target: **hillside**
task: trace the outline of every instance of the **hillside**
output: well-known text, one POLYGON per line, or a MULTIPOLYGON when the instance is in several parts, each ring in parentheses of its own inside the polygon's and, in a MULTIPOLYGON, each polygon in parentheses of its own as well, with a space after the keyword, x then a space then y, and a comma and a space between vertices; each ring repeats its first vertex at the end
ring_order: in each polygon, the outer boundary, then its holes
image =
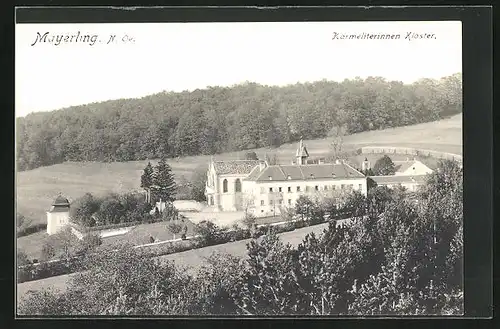
MULTIPOLYGON (((110 191, 121 192, 139 189, 141 173, 148 160, 138 161, 103 163, 97 162, 69 162, 35 169, 18 173, 16 186, 17 204, 17 210, 35 223, 44 223, 46 211, 57 194, 62 193, 73 200, 88 192, 95 194, 103 194, 110 191)), ((366 132, 350 135, 345 138, 345 148, 356 148, 368 145, 385 145, 422 148, 453 153, 462 154, 462 115, 456 115, 450 118, 434 122, 383 130, 366 132)), ((177 179, 183 176, 188 179, 195 169, 205 167, 210 160, 210 156, 190 156, 168 160, 177 179)), ((260 159, 266 154, 276 154, 281 163, 289 163, 293 158, 297 143, 289 143, 275 149, 263 148, 255 150, 260 159)), ((328 151, 329 139, 305 140, 311 156, 325 155, 328 151)), ((218 160, 243 158, 245 151, 220 154, 215 156, 218 160)))
POLYGON ((249 83, 228 87, 214 87, 182 93, 164 92, 137 99, 122 99, 71 107, 50 112, 38 112, 17 119, 16 126, 17 169, 26 170, 71 161, 92 161, 105 162, 142 160, 150 158, 192 156, 266 147, 274 147, 304 139, 322 139, 340 130, 348 134, 398 127, 439 120, 462 112, 462 99, 461 74, 456 74, 439 80, 423 79, 408 85, 397 81, 388 81, 380 77, 359 78, 337 82, 327 80, 278 87, 249 83))

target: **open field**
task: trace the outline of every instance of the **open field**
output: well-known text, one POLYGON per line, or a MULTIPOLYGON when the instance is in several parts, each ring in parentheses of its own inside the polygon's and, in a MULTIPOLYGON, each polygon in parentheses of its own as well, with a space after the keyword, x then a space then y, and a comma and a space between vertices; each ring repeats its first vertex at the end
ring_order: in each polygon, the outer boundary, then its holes
MULTIPOLYGON (((120 193, 135 190, 139 190, 141 173, 148 161, 129 161, 131 162, 99 163, 95 162, 79 163, 69 162, 18 173, 16 182, 17 210, 32 221, 32 224, 45 222, 45 212, 60 191, 72 201, 87 192, 100 195, 110 192, 116 192, 120 193)), ((345 137, 345 149, 353 149, 369 145, 411 147, 462 154, 462 114, 443 120, 411 126, 359 133, 345 137)), ((210 160, 210 156, 196 156, 169 160, 176 178, 183 176, 188 180, 197 166, 206 166, 210 160)), ((281 146, 275 149, 256 149, 255 151, 260 158, 267 153, 275 153, 281 163, 289 163, 293 158, 296 147, 296 143, 281 146)), ((311 157, 326 155, 328 151, 329 140, 325 139, 305 141, 311 157)), ((247 151, 242 151, 216 155, 215 159, 220 160, 237 159, 242 158, 247 151)))
MULTIPOLYGON (((158 257, 162 261, 172 261, 177 265, 187 267, 193 272, 205 263, 205 258, 209 256, 214 252, 225 253, 240 257, 246 256, 246 245, 250 240, 249 239, 239 241, 182 252, 158 257)), ((18 300, 30 290, 38 290, 44 288, 52 288, 60 290, 64 290, 72 274, 65 275, 17 284, 17 296, 18 300)), ((289 243, 295 246, 299 244, 308 233, 313 232, 318 235, 327 227, 327 223, 299 229, 294 231, 278 234, 284 243, 289 243)))

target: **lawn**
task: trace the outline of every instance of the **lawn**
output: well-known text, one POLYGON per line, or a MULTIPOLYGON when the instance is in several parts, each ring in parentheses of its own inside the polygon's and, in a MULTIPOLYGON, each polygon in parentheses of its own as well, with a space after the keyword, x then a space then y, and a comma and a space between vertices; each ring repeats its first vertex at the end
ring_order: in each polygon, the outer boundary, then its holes
MULTIPOLYGON (((121 235, 103 238, 103 245, 108 245, 128 243, 135 245, 150 244, 150 237, 154 237, 156 241, 162 241, 174 239, 173 235, 168 228, 169 222, 156 222, 158 223, 136 225, 129 233, 121 235)), ((43 244, 49 239, 49 235, 44 230, 27 236, 21 237, 17 239, 17 249, 21 250, 27 254, 30 259, 41 259, 41 252, 43 244)), ((187 219, 180 224, 188 226, 187 236, 194 235, 194 224, 187 219)), ((180 238, 180 234, 179 234, 174 238, 180 238)))
MULTIPOLYGON (((156 222, 158 223, 146 224, 142 224, 137 226, 127 233, 122 235, 105 238, 103 240, 103 245, 130 243, 134 245, 150 244, 150 237, 153 237, 157 241, 165 241, 174 239, 173 235, 168 228, 168 225, 172 222, 156 222)), ((186 225, 188 229, 186 234, 189 236, 194 235, 194 224, 190 221, 186 219, 180 225, 186 225)), ((180 238, 181 233, 175 236, 175 238, 180 238)))
MULTIPOLYGON (((205 258, 215 252, 222 253, 228 253, 234 256, 241 257, 246 257, 246 245, 250 240, 249 239, 239 241, 182 252, 158 257, 162 261, 172 261, 177 265, 190 268, 191 273, 205 264, 205 258)), ((45 288, 52 288, 60 290, 64 290, 72 274, 31 281, 17 284, 17 294, 18 300, 29 290, 39 290, 45 288)), ((321 233, 327 226, 327 224, 314 225, 316 226, 307 227, 279 234, 281 240, 285 243, 289 243, 294 246, 298 245, 308 233, 314 232, 316 234, 321 233)))
POLYGON ((42 247, 45 242, 50 237, 45 231, 41 231, 33 234, 18 238, 17 241, 17 249, 25 252, 30 259, 36 259, 40 260, 42 255, 42 247))
MULTIPOLYGON (((116 192, 121 193, 133 190, 139 190, 141 173, 148 161, 131 161, 107 163, 90 162, 82 163, 69 162, 18 173, 16 179, 17 210, 31 220, 33 224, 46 222, 45 212, 58 193, 62 193, 72 201, 87 192, 100 195, 110 192, 116 192)), ((462 154, 462 115, 456 115, 448 119, 416 125, 362 133, 346 136, 345 141, 345 149, 353 149, 369 145, 412 147, 462 154)), ((177 179, 184 177, 188 180, 197 166, 206 166, 210 160, 210 156, 195 156, 172 159, 169 162, 177 179)), ((255 149, 256 154, 261 158, 267 153, 275 153, 281 163, 290 163, 294 156, 296 147, 296 143, 281 146, 275 149, 255 149)), ((328 151, 329 139, 324 139, 305 141, 311 157, 325 155, 328 151)), ((214 157, 218 160, 241 159, 247 151, 226 153, 214 157)))

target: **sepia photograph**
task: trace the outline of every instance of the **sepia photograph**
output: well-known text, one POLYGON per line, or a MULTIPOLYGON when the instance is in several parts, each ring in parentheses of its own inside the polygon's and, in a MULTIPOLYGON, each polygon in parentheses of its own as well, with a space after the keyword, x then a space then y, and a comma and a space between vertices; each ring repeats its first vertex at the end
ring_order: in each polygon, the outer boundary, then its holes
POLYGON ((15 25, 15 145, 16 299, 18 316, 70 317, 227 316, 243 317, 290 316, 460 316, 464 314, 463 186, 462 21, 303 21, 299 22, 222 22, 22 24, 15 25))

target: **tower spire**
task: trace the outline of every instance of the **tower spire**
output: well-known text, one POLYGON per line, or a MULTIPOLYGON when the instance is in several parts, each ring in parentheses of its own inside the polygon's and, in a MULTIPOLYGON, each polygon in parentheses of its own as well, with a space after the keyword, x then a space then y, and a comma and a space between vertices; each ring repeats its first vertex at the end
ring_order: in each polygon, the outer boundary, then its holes
POLYGON ((302 137, 299 142, 298 148, 296 154, 297 164, 300 165, 306 164, 306 160, 308 156, 309 156, 306 148, 303 144, 303 142, 302 137))

